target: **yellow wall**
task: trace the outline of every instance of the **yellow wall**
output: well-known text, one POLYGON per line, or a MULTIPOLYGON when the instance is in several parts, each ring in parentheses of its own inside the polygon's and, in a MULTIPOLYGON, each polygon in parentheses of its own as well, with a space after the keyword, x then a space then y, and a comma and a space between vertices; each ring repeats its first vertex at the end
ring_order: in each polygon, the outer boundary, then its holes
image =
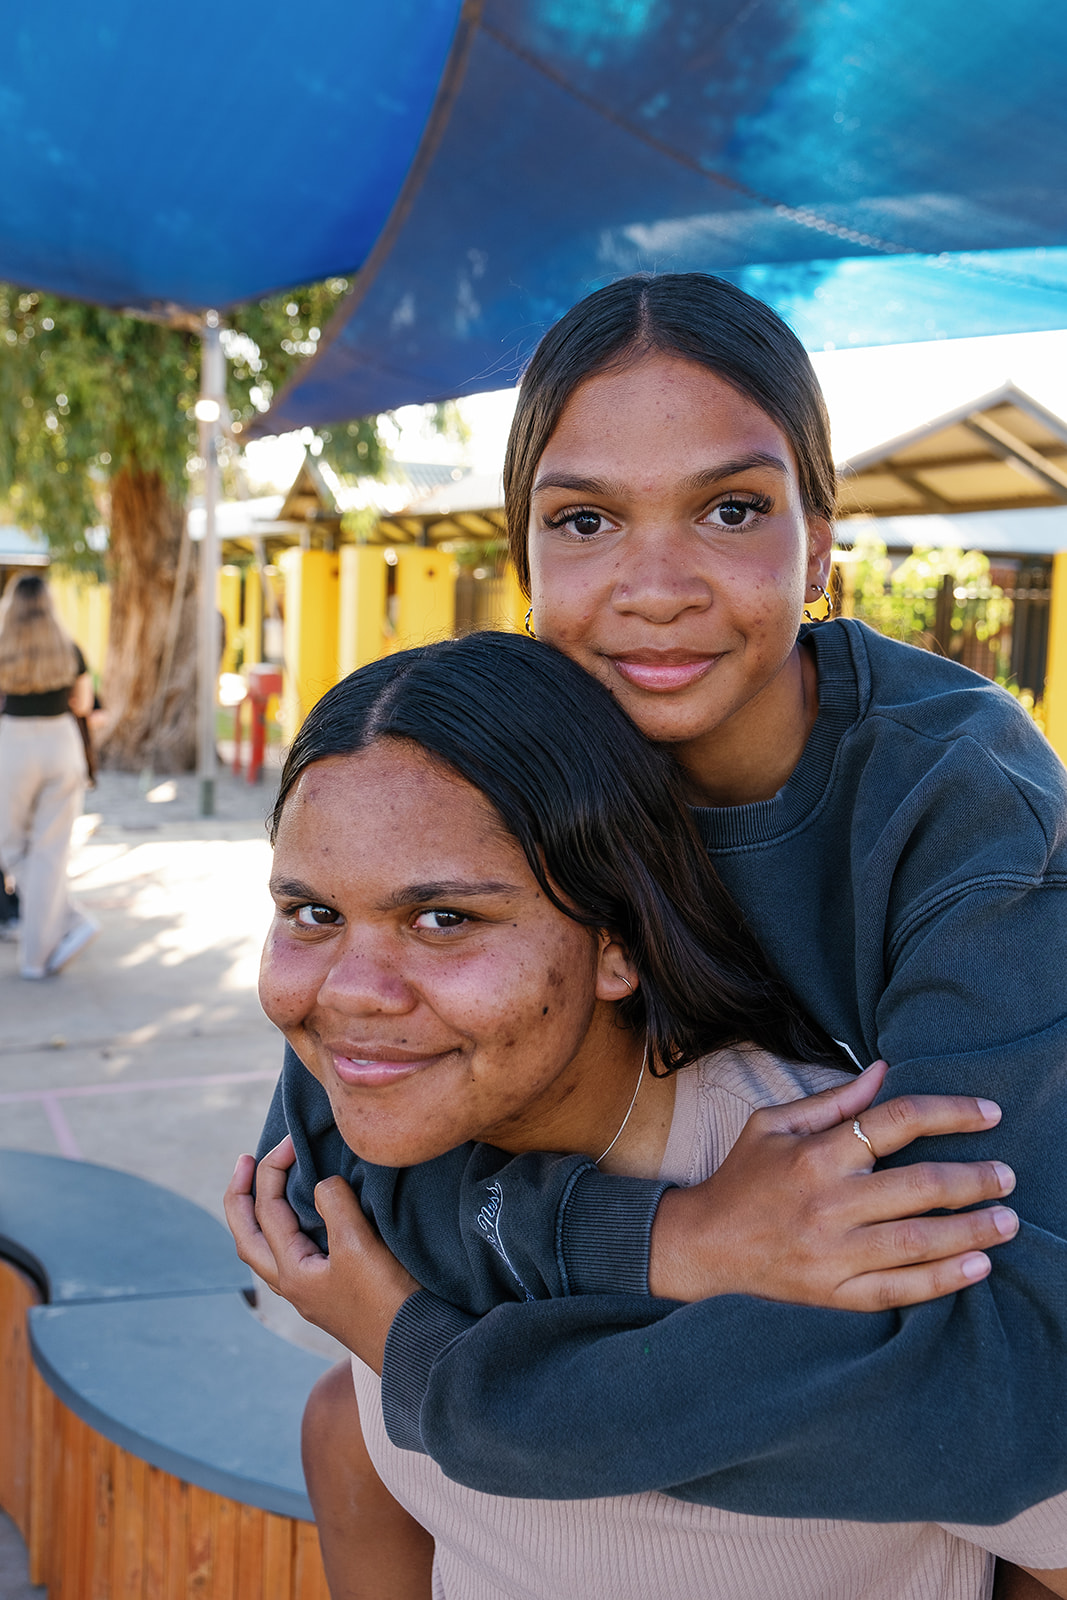
POLYGON ((339 669, 342 677, 386 653, 385 628, 387 583, 388 574, 384 548, 353 544, 341 546, 340 555, 340 578, 338 640, 339 669))
POLYGON ((242 630, 243 662, 245 666, 261 663, 263 659, 262 626, 264 611, 263 586, 259 570, 255 566, 244 570, 244 622, 242 630))
MULTIPOLYGON (((503 609, 504 613, 501 619, 501 627, 517 632, 524 631, 525 616, 530 607, 530 601, 521 589, 515 568, 509 560, 506 567, 503 581, 504 595, 503 609)), ((531 627, 535 628, 535 619, 531 617, 531 627)))
POLYGON ((48 586, 60 620, 82 650, 91 673, 99 680, 103 671, 107 650, 110 608, 110 594, 107 586, 88 576, 50 571, 47 577, 48 586))
POLYGON ((454 627, 455 607, 454 582, 451 559, 434 548, 398 548, 396 552, 396 590, 397 598, 394 649, 402 649, 451 636, 454 627))
POLYGON ((336 553, 292 548, 283 553, 280 563, 285 577, 285 688, 282 717, 286 738, 292 739, 313 704, 334 684, 340 676, 338 656, 338 611, 339 561, 336 553))
POLYGON ((1067 551, 1054 555, 1053 565, 1049 627, 1048 657, 1044 703, 1045 732, 1050 742, 1062 760, 1067 761, 1067 551))
POLYGON ((241 621, 242 573, 238 567, 226 565, 220 568, 217 580, 217 605, 225 620, 225 646, 219 669, 220 673, 236 673, 239 649, 244 644, 241 621))

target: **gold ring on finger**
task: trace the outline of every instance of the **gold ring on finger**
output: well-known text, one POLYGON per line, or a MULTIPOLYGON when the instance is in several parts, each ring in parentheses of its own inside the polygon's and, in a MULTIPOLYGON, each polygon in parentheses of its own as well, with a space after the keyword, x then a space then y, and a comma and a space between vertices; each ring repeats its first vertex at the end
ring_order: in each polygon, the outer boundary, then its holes
POLYGON ((877 1156, 869 1139, 862 1129, 858 1119, 854 1119, 852 1125, 852 1130, 854 1134, 867 1148, 873 1159, 877 1160, 877 1156))

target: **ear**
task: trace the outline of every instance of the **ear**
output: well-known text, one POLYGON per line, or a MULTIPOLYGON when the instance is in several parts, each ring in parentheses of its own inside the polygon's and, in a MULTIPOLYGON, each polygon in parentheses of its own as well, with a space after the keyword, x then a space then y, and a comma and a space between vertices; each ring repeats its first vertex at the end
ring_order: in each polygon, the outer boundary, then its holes
POLYGON ((825 518, 810 515, 807 519, 808 533, 808 559, 807 576, 809 584, 818 586, 824 589, 828 589, 832 562, 833 532, 832 524, 825 518))
POLYGON ((595 994, 598 1000, 617 1002, 629 998, 639 987, 638 973, 624 945, 606 930, 602 929, 598 931, 599 947, 597 961, 595 994))

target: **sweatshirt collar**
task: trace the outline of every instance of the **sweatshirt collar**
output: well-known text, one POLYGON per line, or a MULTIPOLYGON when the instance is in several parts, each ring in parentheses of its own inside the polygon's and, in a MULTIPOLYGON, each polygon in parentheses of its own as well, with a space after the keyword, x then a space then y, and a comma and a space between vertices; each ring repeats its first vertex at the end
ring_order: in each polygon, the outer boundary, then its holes
POLYGON ((708 850, 725 850, 754 846, 780 838, 806 821, 827 791, 839 743, 860 714, 860 694, 848 627, 839 620, 802 628, 800 637, 812 645, 817 666, 819 706, 816 720, 799 761, 785 785, 772 798, 737 807, 692 807, 694 820, 708 850))

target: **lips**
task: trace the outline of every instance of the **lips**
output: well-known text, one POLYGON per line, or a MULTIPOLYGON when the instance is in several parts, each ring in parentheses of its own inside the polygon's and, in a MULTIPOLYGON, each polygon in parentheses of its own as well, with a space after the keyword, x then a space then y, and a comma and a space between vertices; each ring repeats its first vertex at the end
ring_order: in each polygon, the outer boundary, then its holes
POLYGON ((667 693, 688 687, 703 678, 722 657, 718 654, 699 654, 677 650, 659 652, 648 650, 642 650, 623 655, 609 656, 612 666, 627 683, 650 692, 667 693))
POLYGON ((350 1056, 336 1051, 330 1051, 335 1072, 342 1083, 353 1087, 374 1088, 387 1086, 439 1064, 449 1052, 442 1052, 429 1055, 405 1055, 401 1050, 391 1049, 350 1056))

